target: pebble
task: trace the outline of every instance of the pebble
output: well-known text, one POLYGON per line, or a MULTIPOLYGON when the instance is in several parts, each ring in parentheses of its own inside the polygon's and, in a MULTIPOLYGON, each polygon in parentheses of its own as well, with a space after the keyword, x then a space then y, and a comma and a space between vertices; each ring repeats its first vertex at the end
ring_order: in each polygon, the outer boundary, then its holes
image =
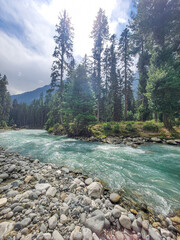
POLYGON ((0 207, 4 206, 4 204, 5 206, 7 202, 7 198, 0 198, 0 207))
POLYGON ((57 222, 57 217, 55 216, 51 216, 53 217, 49 218, 48 222, 49 226, 49 228, 53 230, 54 229, 56 228, 57 222))
POLYGON ((120 198, 120 195, 116 193, 112 193, 111 192, 110 197, 111 202, 115 203, 119 202, 120 198))
POLYGON ((131 228, 131 222, 130 218, 124 215, 122 215, 119 219, 120 224, 125 228, 130 230, 131 228))

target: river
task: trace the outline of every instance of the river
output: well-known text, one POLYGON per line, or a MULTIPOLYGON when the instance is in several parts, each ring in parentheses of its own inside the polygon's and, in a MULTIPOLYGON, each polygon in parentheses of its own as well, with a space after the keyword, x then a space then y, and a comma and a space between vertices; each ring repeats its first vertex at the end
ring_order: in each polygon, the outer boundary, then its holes
POLYGON ((8 131, 0 133, 0 145, 4 147, 9 151, 18 152, 25 156, 30 155, 34 158, 38 158, 40 161, 48 163, 54 163, 58 165, 64 165, 73 170, 75 169, 82 170, 83 173, 93 177, 95 176, 103 181, 112 189, 118 189, 122 188, 127 189, 132 195, 137 194, 141 200, 156 211, 166 215, 172 209, 179 208, 180 204, 180 147, 160 144, 149 144, 140 146, 136 149, 128 146, 98 143, 85 142, 62 136, 56 136, 50 135, 44 130, 21 130, 19 131, 8 131))

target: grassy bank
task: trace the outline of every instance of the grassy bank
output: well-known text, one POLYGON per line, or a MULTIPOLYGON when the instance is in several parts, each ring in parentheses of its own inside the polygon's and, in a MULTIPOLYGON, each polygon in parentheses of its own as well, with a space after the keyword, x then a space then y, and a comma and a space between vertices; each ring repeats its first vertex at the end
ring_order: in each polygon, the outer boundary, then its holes
MULTIPOLYGON (((174 126, 172 130, 167 130, 161 122, 149 121, 144 122, 136 121, 123 121, 119 122, 102 122, 97 124, 91 125, 88 127, 88 131, 90 135, 98 138, 103 137, 108 137, 112 136, 121 137, 146 137, 150 138, 153 137, 157 137, 163 139, 179 139, 180 137, 180 127, 178 126, 174 126)), ((62 125, 57 125, 57 123, 54 127, 49 129, 48 131, 53 134, 58 135, 66 134, 66 132, 63 128, 62 125)))

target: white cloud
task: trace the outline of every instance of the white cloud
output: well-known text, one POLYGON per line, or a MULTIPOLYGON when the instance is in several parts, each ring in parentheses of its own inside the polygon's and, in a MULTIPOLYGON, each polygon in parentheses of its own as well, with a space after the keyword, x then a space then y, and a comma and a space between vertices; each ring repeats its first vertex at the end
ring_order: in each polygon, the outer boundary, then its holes
POLYGON ((2 16, 6 22, 14 22, 22 28, 24 32, 18 36, 8 35, 4 32, 0 30, 0 44, 1 48, 0 55, 1 69, 2 73, 7 75, 9 82, 9 89, 11 93, 17 93, 31 90, 50 83, 50 76, 52 61, 53 61, 52 54, 55 46, 53 38, 55 34, 55 24, 57 24, 59 12, 66 9, 68 12, 75 30, 74 45, 74 55, 83 57, 85 53, 90 55, 93 44, 93 40, 90 37, 94 20, 100 7, 104 9, 107 16, 108 16, 110 29, 111 34, 117 31, 120 23, 126 23, 129 15, 127 14, 130 4, 130 0, 52 0, 48 2, 44 1, 28 0, 29 1, 19 0, 1 0, 1 7, 5 14, 2 16))

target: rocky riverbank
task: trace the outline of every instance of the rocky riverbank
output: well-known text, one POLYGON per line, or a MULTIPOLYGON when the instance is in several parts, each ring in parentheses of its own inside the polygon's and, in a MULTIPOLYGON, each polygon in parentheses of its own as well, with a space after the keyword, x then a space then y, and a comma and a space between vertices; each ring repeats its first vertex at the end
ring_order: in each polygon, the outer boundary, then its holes
POLYGON ((137 145, 141 145, 147 143, 154 143, 152 144, 158 143, 167 144, 177 146, 179 145, 180 147, 180 139, 169 140, 157 138, 157 137, 148 138, 148 137, 112 137, 101 137, 97 138, 97 137, 92 136, 90 137, 77 137, 77 139, 79 139, 83 141, 92 142, 101 142, 111 144, 123 144, 134 147, 135 148, 139 146, 137 145))
POLYGON ((9 153, 0 147, 0 239, 17 240, 29 240, 33 239, 42 240, 96 240, 101 239, 106 240, 135 240, 142 239, 144 240, 179 239, 180 219, 177 215, 169 218, 162 215, 149 219, 147 214, 143 214, 143 212, 136 209, 125 209, 121 203, 121 196, 116 193, 112 193, 103 187, 101 183, 95 178, 94 179, 88 178, 81 173, 71 171, 65 167, 59 167, 53 164, 47 164, 41 163, 38 159, 34 160, 28 157, 24 157, 16 153, 9 153))

